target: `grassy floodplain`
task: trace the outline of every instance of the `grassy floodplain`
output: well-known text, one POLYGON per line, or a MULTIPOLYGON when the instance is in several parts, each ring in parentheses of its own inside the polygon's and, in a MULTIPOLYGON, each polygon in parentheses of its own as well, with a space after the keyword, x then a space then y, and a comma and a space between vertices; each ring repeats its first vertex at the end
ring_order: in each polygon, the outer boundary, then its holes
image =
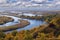
MULTIPOLYGON (((27 20, 19 20, 20 23, 14 25, 8 26, 3 26, 5 27, 0 26, 0 31, 6 31, 13 30, 18 28, 22 28, 30 24, 27 20)), ((4 16, 0 16, 0 25, 3 25, 10 22, 13 22, 15 20, 11 17, 4 16)))
POLYGON ((13 18, 4 16, 0 16, 0 25, 2 25, 8 22, 13 22, 15 20, 13 18))
POLYGON ((0 31, 6 31, 13 30, 18 28, 22 28, 30 24, 28 21, 24 20, 20 20, 20 23, 19 23, 15 25, 10 26, 0 27, 0 31))

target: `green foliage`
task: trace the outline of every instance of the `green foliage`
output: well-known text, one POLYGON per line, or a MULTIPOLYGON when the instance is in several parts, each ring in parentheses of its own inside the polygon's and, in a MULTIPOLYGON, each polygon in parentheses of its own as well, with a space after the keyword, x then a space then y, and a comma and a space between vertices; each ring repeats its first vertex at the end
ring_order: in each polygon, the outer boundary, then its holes
POLYGON ((24 34, 25 36, 24 35, 24 40, 33 40, 33 39, 32 35, 31 35, 29 30, 26 30, 24 34))
POLYGON ((0 31, 0 38, 5 38, 5 36, 6 36, 4 32, 0 31))
POLYGON ((23 39, 25 40, 33 40, 33 38, 28 36, 23 39))
POLYGON ((13 38, 11 37, 9 37, 8 40, 13 40, 13 38))
POLYGON ((18 40, 18 37, 15 37, 14 40, 18 40))
POLYGON ((31 34, 27 35, 27 33, 24 38, 24 40, 33 40, 33 38, 31 34))
POLYGON ((13 34, 11 35, 16 36, 17 32, 16 30, 11 33, 13 34))
POLYGON ((0 40, 4 40, 4 38, 0 38, 0 40))
POLYGON ((52 23, 57 26, 56 27, 56 28, 60 28, 60 18, 57 17, 55 18, 50 22, 52 23))
POLYGON ((30 19, 40 20, 41 18, 42 17, 37 15, 33 16, 28 16, 22 15, 19 17, 23 18, 30 19))

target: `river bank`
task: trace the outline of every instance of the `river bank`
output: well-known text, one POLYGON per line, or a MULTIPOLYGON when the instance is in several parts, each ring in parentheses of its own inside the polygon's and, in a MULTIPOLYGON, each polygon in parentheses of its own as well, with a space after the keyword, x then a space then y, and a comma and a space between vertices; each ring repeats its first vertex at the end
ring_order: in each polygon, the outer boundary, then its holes
POLYGON ((8 31, 13 30, 18 28, 22 28, 30 24, 28 21, 24 20, 20 20, 20 23, 12 26, 2 27, 0 27, 0 31, 8 31))
POLYGON ((42 15, 30 15, 32 16, 26 15, 20 15, 20 18, 22 18, 34 20, 42 20, 42 15))
POLYGON ((0 16, 0 25, 1 25, 5 24, 9 22, 13 22, 15 20, 13 18, 4 16, 0 16))
MULTIPOLYGON (((46 23, 45 22, 40 20, 35 20, 35 19, 33 20, 32 19, 25 19, 25 18, 16 17, 16 15, 15 16, 10 16, 10 15, 3 15, 4 16, 10 17, 14 19, 14 22, 8 23, 0 27, 4 27, 0 29, 3 31, 5 30, 6 32, 11 32, 13 30, 21 31, 21 30, 30 30, 32 28, 36 27, 36 26, 39 26, 46 23), (21 24, 21 25, 19 23, 21 23, 21 20, 25 20, 28 21, 29 23, 27 23, 28 25, 25 25, 26 23, 24 24, 24 22, 21 24), (22 27, 21 26, 22 24, 25 25, 25 26, 22 27), (6 28, 7 25, 7 28, 6 28), (12 27, 12 26, 14 26, 12 27), (19 27, 17 28, 17 27, 19 27), (7 29, 7 28, 9 28, 7 29), (12 28, 10 29, 10 28, 12 28), (19 21, 20 20, 20 21, 19 21), (14 27, 15 27, 15 28, 14 27), (21 27, 21 28, 20 27, 21 27), (5 29, 4 29, 5 28, 5 29), (13 28, 14 28, 14 29, 13 28), (2 30, 3 29, 3 30, 2 30)), ((18 16, 19 16, 19 15, 18 16)))

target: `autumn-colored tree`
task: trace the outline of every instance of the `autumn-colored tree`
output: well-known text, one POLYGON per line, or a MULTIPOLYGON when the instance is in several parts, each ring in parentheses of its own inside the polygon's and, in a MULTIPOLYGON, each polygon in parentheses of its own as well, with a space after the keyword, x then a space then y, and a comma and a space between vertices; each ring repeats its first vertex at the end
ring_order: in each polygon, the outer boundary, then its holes
POLYGON ((16 30, 11 33, 13 36, 16 36, 17 32, 16 30))
POLYGON ((5 38, 5 36, 6 36, 4 32, 0 31, 0 38, 5 38))
POLYGON ((49 22, 52 23, 57 26, 56 27, 56 28, 60 28, 60 18, 58 17, 55 18, 51 20, 53 21, 49 22))

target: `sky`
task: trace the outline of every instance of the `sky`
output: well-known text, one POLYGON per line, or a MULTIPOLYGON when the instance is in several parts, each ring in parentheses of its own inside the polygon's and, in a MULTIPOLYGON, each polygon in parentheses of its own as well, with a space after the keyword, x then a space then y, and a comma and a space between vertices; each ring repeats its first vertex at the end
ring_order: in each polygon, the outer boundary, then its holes
POLYGON ((49 9, 58 9, 59 11, 60 5, 60 0, 0 0, 0 10, 3 9, 1 10, 5 9, 3 10, 11 9, 11 10, 16 8, 17 10, 23 8, 35 8, 44 9, 42 8, 49 9))

